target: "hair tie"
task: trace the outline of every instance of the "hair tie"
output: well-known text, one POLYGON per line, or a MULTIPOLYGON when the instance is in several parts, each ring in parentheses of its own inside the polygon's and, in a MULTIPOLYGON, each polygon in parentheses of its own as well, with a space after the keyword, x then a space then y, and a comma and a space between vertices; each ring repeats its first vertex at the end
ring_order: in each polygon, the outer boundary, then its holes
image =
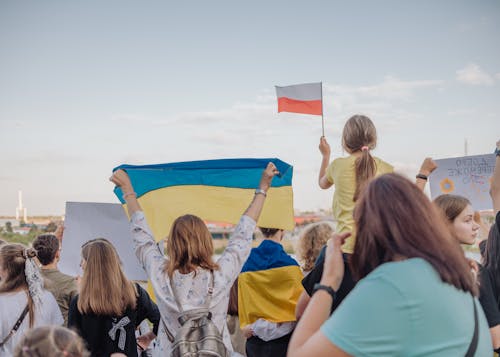
POLYGON ((35 251, 31 250, 31 255, 29 249, 25 249, 23 253, 26 259, 25 262, 25 271, 24 271, 28 288, 29 294, 33 300, 34 303, 40 305, 43 293, 43 279, 40 270, 35 261, 32 257, 34 257, 33 252, 35 251))
POLYGON ((361 149, 361 151, 369 151, 369 147, 367 146, 362 146, 361 149))
POLYGON ((27 352, 31 349, 29 347, 25 345, 25 346, 22 347, 22 351, 25 352, 27 352))
POLYGON ((68 352, 65 350, 63 350, 62 353, 64 356, 68 356, 68 352))

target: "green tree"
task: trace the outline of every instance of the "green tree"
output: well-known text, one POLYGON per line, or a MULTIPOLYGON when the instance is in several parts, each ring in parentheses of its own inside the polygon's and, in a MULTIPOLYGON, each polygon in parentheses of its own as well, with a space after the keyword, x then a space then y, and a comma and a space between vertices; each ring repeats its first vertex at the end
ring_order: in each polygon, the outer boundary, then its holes
POLYGON ((57 227, 56 223, 54 221, 50 221, 47 225, 45 229, 44 228, 44 232, 55 232, 57 228, 57 227))
POLYGON ((31 229, 30 227, 29 233, 33 233, 38 231, 38 227, 34 224, 32 224, 31 229))
POLYGON ((12 225, 13 224, 9 221, 5 223, 5 226, 6 232, 11 233, 13 232, 12 225))

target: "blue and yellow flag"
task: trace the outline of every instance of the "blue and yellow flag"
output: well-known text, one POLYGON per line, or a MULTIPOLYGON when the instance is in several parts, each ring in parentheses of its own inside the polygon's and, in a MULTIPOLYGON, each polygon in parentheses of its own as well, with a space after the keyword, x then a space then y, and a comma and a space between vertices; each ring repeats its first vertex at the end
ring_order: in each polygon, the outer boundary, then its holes
POLYGON ((240 324, 242 328, 255 322, 260 318, 276 323, 292 321, 296 321, 295 308, 303 289, 301 282, 303 275, 297 262, 285 252, 279 243, 265 239, 258 247, 253 249, 238 278, 238 309, 240 324))
MULTIPOLYGON (((293 167, 277 158, 272 159, 226 159, 137 166, 133 165, 121 165, 112 170, 123 169, 128 173, 141 206, 154 236, 158 240, 166 237, 174 220, 181 215, 190 214, 196 215, 205 220, 223 221, 236 224, 251 201, 255 190, 258 186, 263 171, 269 162, 274 162, 281 175, 273 178, 258 224, 262 226, 290 230, 294 228, 292 179, 293 167)), ((124 205, 121 188, 115 188, 114 192, 124 205)))

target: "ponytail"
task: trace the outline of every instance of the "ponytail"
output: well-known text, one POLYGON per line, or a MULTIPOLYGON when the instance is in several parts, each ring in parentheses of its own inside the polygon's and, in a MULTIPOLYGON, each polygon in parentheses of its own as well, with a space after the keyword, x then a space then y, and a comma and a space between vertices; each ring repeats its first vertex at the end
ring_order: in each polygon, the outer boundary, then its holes
POLYGON ((356 185, 355 192, 353 197, 353 201, 357 200, 363 191, 369 181, 375 176, 377 168, 376 163, 369 151, 368 147, 363 146, 361 153, 361 157, 357 158, 355 162, 355 171, 356 185))

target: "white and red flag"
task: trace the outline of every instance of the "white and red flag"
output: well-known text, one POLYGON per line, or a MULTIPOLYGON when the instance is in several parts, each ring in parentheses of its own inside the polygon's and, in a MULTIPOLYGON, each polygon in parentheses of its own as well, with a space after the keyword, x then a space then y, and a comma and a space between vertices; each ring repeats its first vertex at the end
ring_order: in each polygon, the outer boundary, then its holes
POLYGON ((322 82, 317 83, 310 83, 285 86, 275 86, 278 100, 278 112, 289 112, 306 114, 319 115, 323 115, 322 96, 322 82))

